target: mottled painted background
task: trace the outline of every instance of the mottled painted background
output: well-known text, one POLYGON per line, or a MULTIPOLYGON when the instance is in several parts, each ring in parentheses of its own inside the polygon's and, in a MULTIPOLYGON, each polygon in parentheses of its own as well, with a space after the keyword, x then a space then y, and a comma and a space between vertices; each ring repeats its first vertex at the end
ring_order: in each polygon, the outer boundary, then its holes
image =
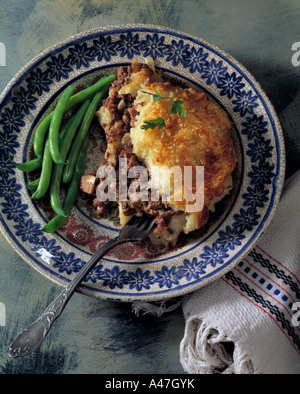
MULTIPOLYGON (((294 67, 291 62, 292 53, 291 48, 294 42, 300 41, 300 0, 133 0, 112 1, 104 0, 0 0, 0 41, 6 46, 6 67, 0 67, 0 92, 23 65, 44 49, 74 34, 88 29, 106 25, 132 23, 149 23, 178 29, 204 38, 222 48, 243 63, 261 84, 277 110, 283 127, 287 151, 287 177, 300 168, 300 91, 299 87, 300 67, 294 67)), ((30 268, 14 251, 0 234, 0 302, 4 303, 6 312, 6 326, 0 326, 0 374, 39 373, 99 373, 103 374, 116 373, 183 373, 179 358, 179 347, 184 328, 184 322, 180 309, 159 318, 146 315, 137 317, 132 313, 131 305, 100 301, 76 294, 51 332, 40 350, 24 359, 11 359, 7 356, 8 346, 18 332, 32 322, 59 292, 60 288, 30 268)))

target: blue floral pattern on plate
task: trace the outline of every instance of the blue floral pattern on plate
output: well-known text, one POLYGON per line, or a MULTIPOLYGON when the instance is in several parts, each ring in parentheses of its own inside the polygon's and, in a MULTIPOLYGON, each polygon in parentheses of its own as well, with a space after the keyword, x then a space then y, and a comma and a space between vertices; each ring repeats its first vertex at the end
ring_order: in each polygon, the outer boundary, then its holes
MULTIPOLYGON (((161 255, 150 260, 133 257, 132 261, 118 259, 113 255, 103 259, 86 278, 81 287, 82 292, 95 297, 125 301, 141 299, 155 300, 177 296, 194 290, 221 276, 236 265, 255 244, 265 229, 275 210, 283 184, 285 163, 282 133, 276 114, 264 93, 254 79, 240 64, 218 48, 199 38, 177 31, 148 25, 127 25, 97 29, 79 34, 43 52, 39 57, 27 64, 2 93, 0 109, 0 199, 2 231, 17 251, 29 264, 57 283, 64 285, 78 272, 90 256, 90 252, 64 238, 64 234, 44 234, 40 230, 46 220, 39 208, 31 199, 26 189, 26 178, 12 165, 12 160, 21 161, 28 157, 36 120, 32 125, 32 119, 39 119, 46 107, 66 85, 94 75, 101 76, 113 71, 121 64, 130 64, 135 57, 141 59, 151 56, 159 69, 206 92, 227 110, 235 126, 235 142, 239 155, 237 186, 223 215, 211 225, 205 234, 192 239, 187 245, 161 255)), ((103 226, 75 208, 84 225, 108 236, 114 236, 117 229, 109 223, 103 226)))

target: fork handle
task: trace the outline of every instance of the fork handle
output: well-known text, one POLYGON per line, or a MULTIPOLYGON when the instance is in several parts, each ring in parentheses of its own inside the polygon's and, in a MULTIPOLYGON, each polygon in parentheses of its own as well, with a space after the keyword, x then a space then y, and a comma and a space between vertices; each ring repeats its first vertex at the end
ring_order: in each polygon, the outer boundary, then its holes
POLYGON ((98 250, 84 266, 75 277, 54 301, 50 303, 41 316, 27 328, 19 334, 10 346, 9 355, 11 357, 19 357, 28 355, 31 353, 41 345, 56 319, 60 316, 68 302, 82 281, 102 257, 115 247, 121 243, 128 242, 128 240, 121 240, 117 237, 109 241, 98 250))

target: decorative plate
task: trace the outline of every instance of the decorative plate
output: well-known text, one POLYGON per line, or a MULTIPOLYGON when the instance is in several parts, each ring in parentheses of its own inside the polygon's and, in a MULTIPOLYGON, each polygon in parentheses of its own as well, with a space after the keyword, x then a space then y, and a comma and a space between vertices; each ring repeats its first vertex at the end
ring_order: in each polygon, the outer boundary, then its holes
MULTIPOLYGON (((259 85, 244 67, 222 50, 200 38, 162 27, 147 25, 127 25, 99 28, 78 34, 44 51, 20 70, 4 90, 0 98, 0 215, 3 233, 15 250, 33 267, 56 283, 65 286, 98 248, 118 233, 119 229, 117 222, 108 218, 96 219, 88 203, 79 198, 67 222, 57 234, 47 234, 40 231, 51 214, 48 200, 31 200, 30 193, 26 187, 29 178, 12 164, 11 159, 16 162, 26 161, 32 152, 31 144, 35 128, 47 109, 67 85, 85 85, 104 75, 114 72, 121 65, 130 64, 135 57, 141 61, 150 56, 154 59, 156 68, 168 76, 205 92, 228 112, 234 125, 234 141, 238 155, 238 163, 234 175, 234 188, 228 198, 221 203, 205 228, 183 239, 175 249, 164 252, 146 241, 139 244, 131 243, 121 245, 105 256, 87 277, 80 288, 80 292, 99 298, 122 301, 145 300, 159 300, 182 295, 195 290, 220 277, 233 268, 252 248, 266 229, 275 211, 283 185, 285 164, 284 146, 281 128, 273 107, 259 85)), ((99 144, 102 138, 92 130, 89 159, 87 164, 88 170, 95 170, 101 161, 99 144)))

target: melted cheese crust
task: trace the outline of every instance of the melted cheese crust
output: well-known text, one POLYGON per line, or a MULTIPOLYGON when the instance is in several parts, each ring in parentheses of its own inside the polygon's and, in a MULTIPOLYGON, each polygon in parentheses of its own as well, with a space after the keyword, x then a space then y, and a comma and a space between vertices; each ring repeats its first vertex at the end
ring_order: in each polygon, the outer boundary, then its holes
MULTIPOLYGON (((203 226, 208 218, 208 210, 218 196, 224 197, 232 186, 230 175, 235 168, 236 162, 231 132, 231 123, 226 112, 220 106, 208 99, 204 93, 200 93, 193 89, 181 94, 178 98, 184 100, 183 106, 187 116, 173 115, 169 111, 165 121, 167 127, 162 129, 151 129, 145 130, 141 128, 144 121, 154 119, 158 117, 164 117, 168 100, 160 100, 154 103, 151 95, 143 93, 143 89, 153 93, 157 91, 161 96, 170 97, 182 90, 166 82, 160 82, 143 87, 139 90, 135 100, 139 114, 134 125, 131 129, 131 138, 136 156, 151 170, 151 166, 168 167, 179 166, 183 172, 183 166, 204 166, 204 208, 199 212, 184 214, 185 220, 180 220, 176 230, 187 233, 203 226)), ((173 209, 179 209, 185 212, 185 201, 177 201, 173 199, 169 202, 173 209)), ((195 192, 195 183, 192 188, 195 192)), ((165 177, 170 177, 168 172, 165 177)), ((175 221, 175 217, 170 220, 175 221)))
MULTIPOLYGON (((172 86, 170 82, 164 82, 158 77, 154 77, 144 68, 131 75, 127 84, 120 89, 119 94, 131 94, 138 113, 130 132, 134 153, 140 161, 144 163, 151 173, 151 166, 158 166, 163 169, 165 165, 169 168, 179 166, 183 170, 184 166, 204 166, 204 206, 201 211, 189 213, 186 209, 186 201, 178 201, 173 197, 170 201, 170 206, 175 210, 181 210, 182 213, 172 216, 169 225, 172 235, 166 229, 159 235, 169 242, 169 238, 176 238, 180 232, 188 233, 204 226, 208 219, 209 209, 213 209, 214 203, 224 197, 230 190, 232 186, 231 174, 236 164, 236 158, 231 133, 232 125, 226 112, 217 104, 208 99, 204 93, 200 93, 192 88, 176 97, 183 101, 186 117, 171 114, 169 110, 165 120, 166 127, 162 129, 157 128, 145 130, 141 127, 145 120, 151 120, 160 117, 164 118, 167 108, 168 100, 160 100, 153 103, 153 96, 142 91, 153 93, 158 92, 161 96, 170 97, 180 92, 182 88, 172 86)), ((102 124, 105 117, 110 118, 106 108, 101 108, 99 112, 102 117, 102 124)), ((125 224, 128 218, 124 218, 120 210, 121 224, 125 224)), ((194 182, 193 191, 198 186, 194 182)), ((109 153, 112 148, 108 146, 109 153)), ((155 242, 154 235, 151 240, 155 242)), ((165 176, 170 176, 168 172, 165 176)))

